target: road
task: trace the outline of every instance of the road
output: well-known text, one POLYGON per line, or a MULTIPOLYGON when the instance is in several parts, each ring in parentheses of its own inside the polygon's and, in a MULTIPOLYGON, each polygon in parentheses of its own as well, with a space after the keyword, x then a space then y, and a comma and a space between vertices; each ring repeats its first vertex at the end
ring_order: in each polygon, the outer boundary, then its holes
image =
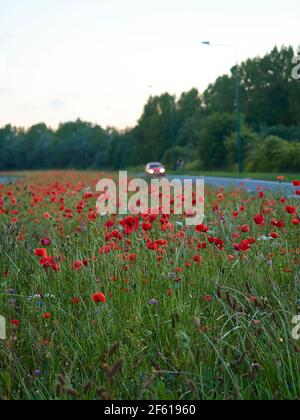
POLYGON ((17 178, 19 177, 10 176, 0 176, 0 184, 4 184, 17 182, 15 181, 20 178, 17 178))
POLYGON ((270 181, 247 179, 243 179, 229 178, 219 177, 203 176, 203 177, 184 175, 169 175, 166 177, 170 180, 175 179, 182 179, 180 180, 189 179, 195 180, 198 179, 205 179, 205 185, 228 188, 231 187, 235 187, 244 189, 250 192, 256 192, 259 188, 260 190, 276 192, 283 195, 287 197, 295 197, 300 198, 294 194, 296 189, 291 183, 284 182, 282 183, 270 181))

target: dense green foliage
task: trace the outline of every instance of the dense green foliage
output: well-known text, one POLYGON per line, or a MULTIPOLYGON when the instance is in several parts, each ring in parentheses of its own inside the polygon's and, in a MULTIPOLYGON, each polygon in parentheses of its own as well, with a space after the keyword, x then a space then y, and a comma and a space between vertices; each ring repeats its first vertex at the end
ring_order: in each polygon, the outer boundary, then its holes
MULTIPOLYGON (((8 125, 0 130, 0 169, 78 168, 116 169, 140 165, 152 160, 163 160, 170 168, 179 157, 188 163, 197 161, 196 165, 198 169, 235 169, 237 156, 235 142, 236 121, 235 116, 235 78, 237 67, 231 69, 231 74, 220 77, 201 95, 195 88, 177 98, 167 93, 149 99, 136 126, 123 132, 112 129, 105 129, 80 120, 63 124, 55 131, 43 124, 39 124, 27 130, 15 128, 8 125)), ((295 55, 292 47, 283 47, 279 50, 275 48, 263 58, 249 59, 239 67, 241 83, 241 107, 243 116, 242 133, 246 170, 300 171, 300 82, 292 78, 292 59, 295 55)))

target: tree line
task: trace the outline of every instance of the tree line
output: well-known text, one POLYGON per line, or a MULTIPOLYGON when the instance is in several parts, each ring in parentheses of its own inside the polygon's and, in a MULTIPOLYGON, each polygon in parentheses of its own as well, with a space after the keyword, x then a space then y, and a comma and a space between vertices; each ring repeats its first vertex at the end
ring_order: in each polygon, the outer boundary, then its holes
POLYGON ((293 78, 293 58, 296 54, 292 47, 275 48, 263 57, 250 58, 238 67, 232 68, 230 74, 221 76, 202 93, 195 89, 185 92, 178 98, 168 93, 149 98, 135 127, 120 131, 113 128, 105 128, 80 120, 63 123, 55 131, 42 122, 28 129, 19 128, 8 125, 0 129, 0 170, 51 169, 108 169, 113 170, 139 166, 151 161, 161 161, 170 168, 179 159, 183 159, 190 170, 235 170, 237 166, 236 137, 236 118, 235 114, 236 100, 234 79, 238 70, 241 84, 242 138, 245 167, 247 171, 280 171, 285 172, 300 171, 300 81, 293 78))

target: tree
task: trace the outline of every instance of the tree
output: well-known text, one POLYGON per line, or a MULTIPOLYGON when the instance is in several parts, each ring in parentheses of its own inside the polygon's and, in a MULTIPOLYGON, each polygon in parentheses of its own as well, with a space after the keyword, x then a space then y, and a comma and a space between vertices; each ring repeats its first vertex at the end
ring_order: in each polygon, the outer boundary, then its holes
POLYGON ((202 100, 197 89, 193 89, 189 91, 182 94, 177 103, 176 109, 177 113, 177 120, 178 128, 182 127, 186 120, 190 119, 201 112, 202 108, 202 100))
POLYGON ((12 170, 17 168, 22 169, 26 168, 26 163, 24 160, 24 156, 21 152, 21 145, 24 140, 24 136, 23 131, 11 126, 12 125, 8 125, 1 129, 0 130, 0 170, 12 170))
POLYGON ((175 97, 172 96, 166 93, 158 97, 151 97, 145 107, 137 126, 132 132, 132 152, 135 157, 132 161, 133 164, 146 163, 152 160, 154 161, 161 160, 166 150, 170 148, 176 137, 176 118, 175 97))
POLYGON ((108 138, 107 134, 100 126, 96 125, 94 126, 88 122, 84 122, 79 119, 75 122, 70 122, 63 124, 61 124, 56 134, 56 157, 58 167, 77 168, 79 169, 95 167, 95 160, 97 161, 97 165, 104 167, 108 164, 107 148, 108 144, 108 138))
POLYGON ((205 119, 199 132, 199 146, 200 158, 204 165, 204 169, 226 168, 227 160, 227 152, 225 146, 225 139, 231 135, 235 130, 235 125, 236 123, 235 116, 231 114, 212 114, 205 119))
MULTIPOLYGON (((292 59, 295 53, 292 47, 283 47, 279 50, 276 46, 271 52, 263 57, 258 57, 247 60, 239 66, 239 72, 241 87, 241 105, 243 114, 246 116, 246 122, 258 130, 263 126, 288 125, 300 125, 300 106, 299 102, 300 86, 298 82, 292 78, 292 59)), ((225 75, 218 78, 214 84, 210 85, 204 93, 204 99, 207 112, 229 113, 233 112, 235 104, 235 86, 234 82, 236 67, 231 70, 230 75, 225 75)))
POLYGON ((235 82, 234 78, 236 69, 232 69, 230 75, 224 75, 218 78, 215 83, 210 85, 206 90, 203 95, 205 105, 205 109, 207 114, 214 113, 232 113, 234 110, 236 97, 235 88, 235 82))
MULTIPOLYGON (((241 129, 242 145, 244 146, 242 147, 245 165, 247 171, 251 165, 251 159, 254 152, 259 146, 263 139, 260 135, 256 133, 247 126, 243 121, 241 129)), ((225 141, 225 146, 227 158, 227 165, 229 170, 237 171, 238 167, 238 159, 237 140, 237 136, 234 131, 225 141)))
POLYGON ((53 156, 54 134, 52 130, 47 127, 44 123, 40 123, 31 127, 25 134, 23 139, 20 143, 20 152, 24 159, 24 164, 25 168, 34 169, 40 169, 44 168, 48 169, 54 166, 53 156))

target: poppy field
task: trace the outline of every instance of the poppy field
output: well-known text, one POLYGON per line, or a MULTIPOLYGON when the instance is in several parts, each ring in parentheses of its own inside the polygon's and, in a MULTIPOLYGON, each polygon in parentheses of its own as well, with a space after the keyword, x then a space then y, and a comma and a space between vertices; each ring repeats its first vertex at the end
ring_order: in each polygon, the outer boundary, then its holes
POLYGON ((300 312, 300 216, 300 180, 290 180, 295 189, 295 198, 260 190, 254 193, 238 189, 230 190, 206 188, 204 223, 198 226, 185 227, 183 216, 168 215, 112 216, 97 215, 95 185, 104 174, 89 172, 55 172, 27 173, 14 184, 0 185, 0 315, 6 319, 6 339, 0 340, 0 400, 109 399, 139 400, 294 399, 300 398, 300 332, 293 320, 300 312))

